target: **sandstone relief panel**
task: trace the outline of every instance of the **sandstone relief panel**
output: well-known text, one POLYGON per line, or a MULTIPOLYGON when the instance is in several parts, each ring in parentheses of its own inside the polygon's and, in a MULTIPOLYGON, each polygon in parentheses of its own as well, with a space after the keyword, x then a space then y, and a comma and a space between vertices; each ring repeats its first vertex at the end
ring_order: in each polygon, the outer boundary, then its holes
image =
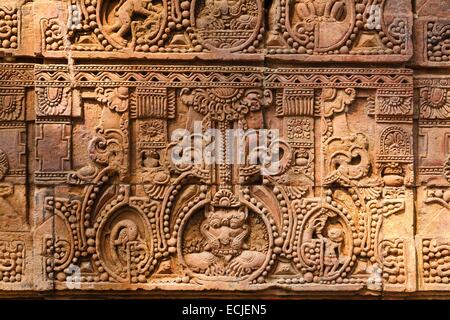
POLYGON ((266 58, 284 61, 352 61, 357 57, 358 61, 408 61, 413 53, 412 34, 413 25, 411 0, 301 0, 293 1, 231 0, 227 1, 205 0, 157 0, 145 1, 139 0, 117 1, 91 0, 72 0, 18 1, 8 0, 4 8, 0 8, 0 22, 2 26, 0 48, 13 53, 33 56, 37 53, 46 57, 63 58, 69 50, 74 58, 104 57, 166 59, 172 57, 184 60, 194 57, 207 60, 222 59, 228 60, 237 59, 262 61, 266 58), (18 38, 22 29, 28 32, 21 37, 29 40, 30 44, 21 47, 18 38))
POLYGON ((450 240, 448 215, 450 204, 450 86, 447 21, 450 4, 445 1, 341 0, 185 0, 116 0, 8 1, 0 5, 0 289, 1 295, 65 292, 109 293, 118 291, 139 295, 167 292, 181 298, 184 293, 262 296, 355 295, 412 297, 450 291, 450 240))

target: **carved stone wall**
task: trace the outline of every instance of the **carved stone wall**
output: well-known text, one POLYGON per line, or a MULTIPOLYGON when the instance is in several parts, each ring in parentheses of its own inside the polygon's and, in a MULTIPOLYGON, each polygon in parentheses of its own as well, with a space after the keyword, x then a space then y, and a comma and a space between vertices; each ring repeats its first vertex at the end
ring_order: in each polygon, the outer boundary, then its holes
POLYGON ((0 5, 0 296, 77 294, 112 295, 117 291, 134 296, 271 296, 310 297, 417 296, 450 295, 450 0, 151 0, 3 0, 0 5), (249 132, 266 141, 266 149, 252 143, 249 132), (238 146, 228 132, 245 132, 238 146), (196 161, 176 162, 173 155, 186 156, 196 161), (212 150, 216 161, 208 162, 203 151, 212 150), (239 150, 239 161, 235 161, 229 150, 239 150), (180 141, 189 142, 191 148, 179 149, 180 141), (217 140, 207 136, 212 131, 220 133, 217 140))

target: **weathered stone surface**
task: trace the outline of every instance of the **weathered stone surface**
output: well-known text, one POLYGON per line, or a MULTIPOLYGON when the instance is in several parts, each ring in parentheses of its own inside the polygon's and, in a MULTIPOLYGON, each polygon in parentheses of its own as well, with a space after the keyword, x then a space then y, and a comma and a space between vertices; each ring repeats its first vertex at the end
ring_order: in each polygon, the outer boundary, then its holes
POLYGON ((132 295, 168 295, 180 297, 212 293, 221 295, 278 296, 429 296, 450 293, 450 59, 450 2, 434 0, 270 0, 150 0, 66 0, 2 1, 0 13, 0 295, 112 294, 115 290, 132 295), (240 141, 229 134, 246 134, 240 141))

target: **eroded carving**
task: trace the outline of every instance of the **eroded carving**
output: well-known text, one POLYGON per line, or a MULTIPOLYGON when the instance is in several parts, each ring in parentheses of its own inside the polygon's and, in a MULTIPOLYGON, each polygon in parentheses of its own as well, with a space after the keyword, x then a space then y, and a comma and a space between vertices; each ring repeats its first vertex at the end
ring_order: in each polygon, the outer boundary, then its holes
MULTIPOLYGON (((307 294, 338 295, 344 291, 375 296, 422 294, 413 292, 432 290, 448 291, 447 253, 450 201, 450 82, 447 75, 448 23, 444 9, 433 18, 426 6, 416 7, 414 20, 410 1, 378 0, 222 0, 72 0, 60 3, 20 1, 13 6, 8 1, 0 7, 0 52, 5 62, 0 67, 0 289, 52 292, 71 289, 99 291, 166 290, 177 296, 190 293, 307 294), (417 55, 411 60, 414 38, 417 55)), ((432 1, 430 8, 445 7, 432 1)))

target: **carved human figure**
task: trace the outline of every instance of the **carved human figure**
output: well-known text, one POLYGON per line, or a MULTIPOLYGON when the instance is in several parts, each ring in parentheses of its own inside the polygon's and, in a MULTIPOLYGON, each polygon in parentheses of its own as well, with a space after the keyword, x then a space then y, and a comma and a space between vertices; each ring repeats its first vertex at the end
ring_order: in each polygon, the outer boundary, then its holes
POLYGON ((337 21, 341 19, 345 12, 345 0, 297 0, 295 7, 296 13, 300 19, 306 22, 312 22, 323 21, 330 22, 337 21))
MULTIPOLYGON (((316 244, 320 244, 321 250, 321 255, 320 260, 323 267, 321 276, 328 277, 336 276, 336 272, 347 262, 349 257, 343 252, 345 241, 345 234, 342 224, 330 221, 329 212, 323 211, 323 213, 317 216, 306 225, 304 243, 316 244)), ((318 263, 316 260, 314 263, 318 268, 318 263)))
POLYGON ((326 238, 321 232, 317 233, 319 239, 322 239, 324 243, 324 274, 325 276, 336 271, 339 268, 341 259, 341 246, 344 239, 344 235, 343 231, 341 227, 334 226, 330 226, 327 230, 326 238))
POLYGON ((159 10, 154 9, 151 0, 121 0, 114 10, 114 18, 112 23, 103 27, 108 33, 112 33, 111 36, 115 40, 121 44, 125 46, 127 44, 127 40, 123 38, 130 29, 132 23, 132 19, 134 15, 141 15, 146 17, 145 25, 151 25, 151 20, 155 20, 159 19, 159 10))
POLYGON ((200 231, 204 238, 205 244, 202 252, 188 254, 184 256, 187 265, 195 271, 211 276, 225 275, 235 277, 241 277, 249 274, 261 267, 265 260, 265 254, 255 250, 249 250, 246 240, 250 232, 249 226, 247 222, 248 213, 248 209, 244 207, 237 208, 211 208, 205 212, 205 218, 200 227, 200 231))

